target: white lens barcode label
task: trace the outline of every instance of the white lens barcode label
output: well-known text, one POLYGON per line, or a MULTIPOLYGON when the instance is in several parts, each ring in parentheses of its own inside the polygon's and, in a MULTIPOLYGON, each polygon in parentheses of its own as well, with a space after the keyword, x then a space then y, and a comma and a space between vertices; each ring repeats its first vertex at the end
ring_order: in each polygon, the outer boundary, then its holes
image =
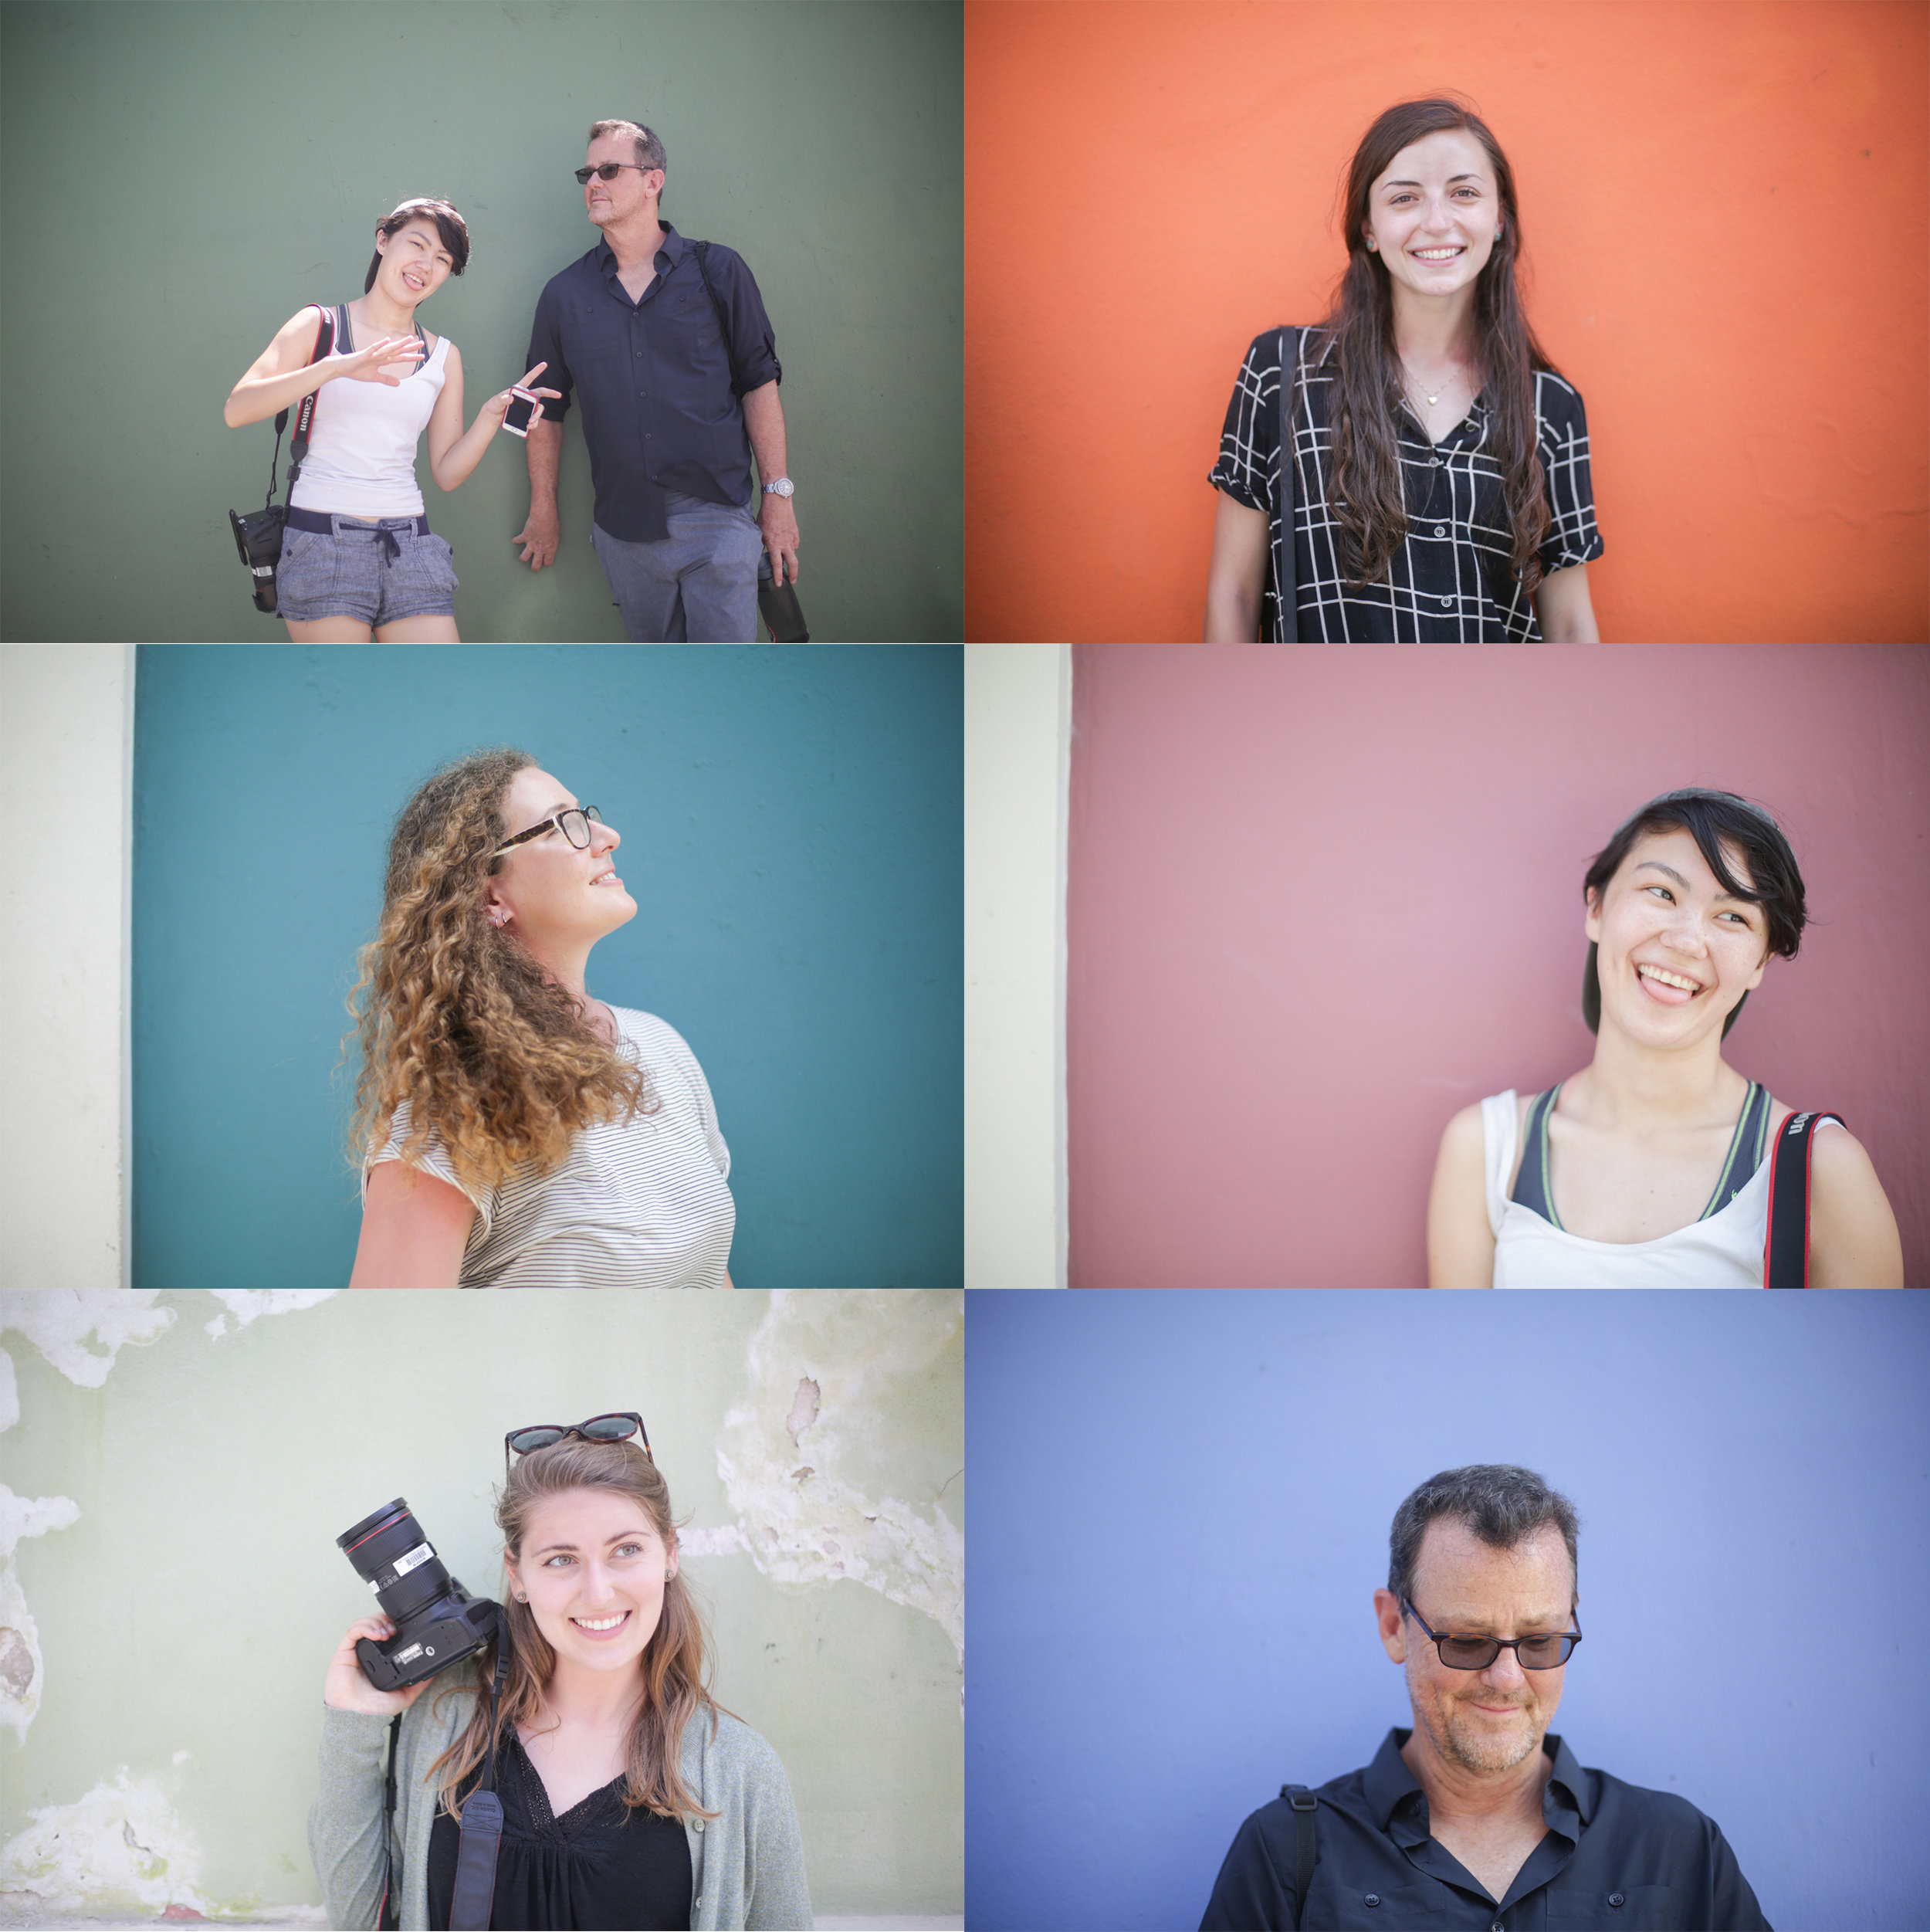
POLYGON ((432 1547, 425 1541, 414 1549, 397 1559, 392 1566, 394 1574, 398 1578, 432 1558, 435 1554, 432 1547))

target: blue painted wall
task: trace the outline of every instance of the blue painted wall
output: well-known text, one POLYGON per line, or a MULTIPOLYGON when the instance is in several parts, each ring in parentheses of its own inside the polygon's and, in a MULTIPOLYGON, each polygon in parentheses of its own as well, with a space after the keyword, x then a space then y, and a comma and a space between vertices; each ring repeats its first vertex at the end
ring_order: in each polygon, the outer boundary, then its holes
POLYGON ((357 1181, 341 1151, 351 1074, 334 1074, 357 947, 374 934, 389 830, 406 798, 436 766, 481 746, 510 742, 530 752, 623 833, 625 876, 641 911, 591 954, 588 985, 601 998, 659 1013, 686 1035, 708 1074, 730 1149, 739 1215, 731 1273, 745 1287, 957 1287, 962 1280, 962 663, 957 646, 775 649, 767 647, 157 647, 138 654, 135 770, 134 1011, 135 1286, 164 1289, 344 1286, 360 1227, 357 1181))
POLYGON ((1687 1798, 1717 1819, 1775 1926, 1878 1932, 1924 1924, 1930 1860, 1917 1791, 1929 1666, 1917 1630, 1930 1591, 1930 1420, 1925 1405, 1930 1307, 1904 1294, 1571 1293, 1519 1296, 1183 1292, 968 1297, 967 1381, 973 1641, 967 1654, 967 1920, 974 1928, 1193 1927, 1239 1822, 1289 1781, 1315 1785, 1369 1761, 1390 1726, 1412 1723, 1403 1678, 1380 1646, 1370 1598, 1386 1578, 1387 1528, 1403 1496, 1439 1469, 1485 1460, 1525 1463, 1569 1495, 1580 1511, 1580 1646, 1555 1725, 1585 1764, 1687 1798))

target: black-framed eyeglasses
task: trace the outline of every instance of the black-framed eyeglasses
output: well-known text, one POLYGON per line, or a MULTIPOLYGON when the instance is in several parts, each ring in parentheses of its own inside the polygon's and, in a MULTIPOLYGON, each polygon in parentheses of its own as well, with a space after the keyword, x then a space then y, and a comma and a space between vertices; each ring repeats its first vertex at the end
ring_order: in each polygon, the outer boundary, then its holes
POLYGON ((638 1436, 643 1452, 654 1462, 641 1415, 633 1412, 602 1414, 574 1425, 532 1425, 510 1432, 505 1437, 505 1461, 506 1480, 511 1452, 522 1456, 574 1436, 589 1442, 618 1442, 638 1436))
POLYGON ((625 168, 635 168, 638 171, 653 171, 642 164, 606 162, 576 169, 574 172, 579 184, 587 185, 592 175, 607 182, 614 179, 615 174, 625 168))
POLYGON ((553 829, 560 830, 571 844, 578 849, 587 849, 591 842, 591 825, 604 823, 597 807, 570 808, 506 839, 491 856, 498 857, 516 846, 540 836, 553 829))
POLYGON ((1479 1671, 1492 1666, 1503 1648, 1512 1649, 1522 1669, 1538 1670, 1554 1669, 1565 1663, 1583 1636, 1578 1628, 1568 1632, 1511 1639, 1448 1635, 1431 1630, 1409 1599, 1402 1599, 1405 1608, 1434 1644, 1442 1665, 1457 1670, 1479 1671))

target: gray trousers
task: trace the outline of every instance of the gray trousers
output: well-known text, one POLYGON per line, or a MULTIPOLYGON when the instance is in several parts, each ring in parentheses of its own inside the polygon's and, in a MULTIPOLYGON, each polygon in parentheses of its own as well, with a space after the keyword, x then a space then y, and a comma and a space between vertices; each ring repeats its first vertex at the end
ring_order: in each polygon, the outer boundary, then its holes
POLYGON ((631 642, 755 642, 757 638, 758 568, 764 547, 760 530, 751 511, 672 492, 668 495, 667 536, 659 542, 630 542, 613 537, 593 524, 593 543, 631 642))

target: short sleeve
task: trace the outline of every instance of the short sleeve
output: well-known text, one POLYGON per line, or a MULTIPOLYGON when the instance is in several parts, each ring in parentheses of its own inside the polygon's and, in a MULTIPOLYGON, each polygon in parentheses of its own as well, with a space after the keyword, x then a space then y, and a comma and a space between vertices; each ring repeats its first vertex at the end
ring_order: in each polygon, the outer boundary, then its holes
POLYGON ((1296 1923, 1295 1888, 1291 1875, 1293 1856, 1290 1846, 1274 1844, 1268 1812, 1283 1812, 1286 1807, 1278 1802, 1251 1815, 1241 1825, 1222 1864, 1200 1923, 1200 1932, 1284 1932, 1296 1923))
POLYGON ((1563 380, 1545 371, 1536 377, 1538 447, 1547 483, 1552 523, 1538 554, 1545 574, 1593 561, 1604 553, 1605 546, 1596 527, 1586 413, 1581 395, 1563 380))
POLYGON ((747 263, 733 250, 717 244, 709 244, 705 258, 711 281, 723 308, 730 332, 730 357, 736 373, 733 390, 740 397, 768 383, 781 381, 781 366, 775 351, 774 331, 754 278, 747 263))
MULTIPOLYGON (((479 1196, 459 1178, 440 1134, 432 1127, 425 1141, 411 1155, 408 1164, 458 1189, 476 1207, 479 1221, 471 1245, 488 1235, 492 1218, 490 1199, 479 1196)), ((406 1100, 399 1103, 386 1138, 378 1145, 373 1136, 363 1162, 363 1188, 365 1197, 368 1179, 375 1167, 386 1161, 401 1160, 403 1146, 409 1134, 411 1119, 411 1104, 406 1100)))
POLYGON ((546 364, 538 385, 560 391, 559 398, 547 399, 532 411, 532 420, 539 414, 546 420, 560 422, 567 413, 573 395, 574 380, 564 354, 560 326, 561 300, 554 279, 540 295, 525 361, 526 368, 546 364))
POLYGON ((1226 413, 1218 459, 1209 473, 1209 483, 1248 507, 1271 515, 1278 440, 1279 330, 1270 330, 1254 338, 1243 361, 1226 413))
POLYGON ((625 1009, 638 1025, 634 1042, 648 1068, 652 1060, 667 1063, 682 1080, 694 1105, 709 1153, 721 1176, 727 1181, 730 1169, 730 1154, 720 1130, 714 1102, 706 1076, 690 1047, 676 1029, 659 1017, 635 1009, 625 1009))

